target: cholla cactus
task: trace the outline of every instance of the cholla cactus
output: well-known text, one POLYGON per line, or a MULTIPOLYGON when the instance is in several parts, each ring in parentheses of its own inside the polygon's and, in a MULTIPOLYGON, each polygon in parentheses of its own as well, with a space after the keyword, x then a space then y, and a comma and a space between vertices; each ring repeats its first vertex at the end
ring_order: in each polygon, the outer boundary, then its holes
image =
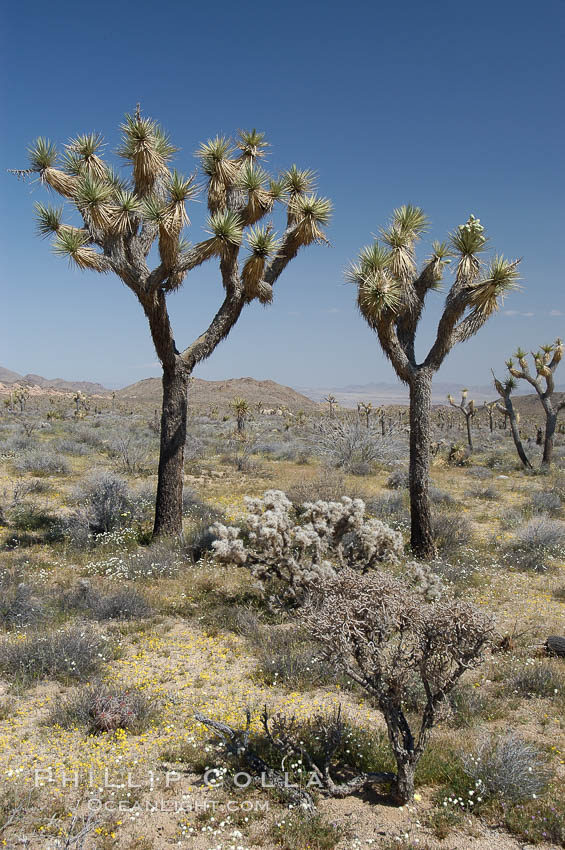
POLYGON ((509 359, 506 364, 511 376, 516 379, 525 380, 533 386, 537 393, 546 415, 546 423, 542 467, 549 468, 552 460, 554 435, 559 411, 565 408, 565 399, 554 406, 552 402, 552 395, 554 391, 554 373, 563 355, 563 342, 558 338, 554 344, 541 346, 537 352, 532 352, 536 373, 535 378, 531 372, 527 360, 527 353, 520 348, 514 353, 520 368, 516 368, 513 358, 509 359))
POLYGON ((426 562, 415 562, 409 562, 406 566, 406 570, 408 577, 412 580, 413 590, 421 595, 426 602, 434 602, 440 599, 445 591, 445 586, 440 576, 434 572, 431 565, 426 562))
POLYGON ((245 498, 247 510, 243 527, 226 526, 220 523, 213 525, 210 530, 219 538, 212 544, 217 557, 223 561, 247 566, 265 592, 274 579, 282 584, 282 594, 287 600, 299 601, 309 586, 337 573, 346 566, 364 572, 382 562, 397 563, 403 550, 402 535, 380 521, 366 516, 363 500, 345 497, 339 502, 306 502, 298 512, 283 492, 271 489, 261 498, 245 498))
POLYGON ((461 411, 466 421, 468 444, 471 451, 473 451, 473 447, 471 429, 471 420, 474 416, 476 411, 475 405, 472 399, 467 402, 468 390, 466 389, 462 389, 461 394, 461 401, 458 405, 450 394, 446 395, 450 405, 455 408, 461 411))
POLYGON ((388 573, 377 571, 362 575, 345 568, 337 576, 320 582, 306 605, 304 622, 308 630, 342 671, 367 691, 376 702, 384 717, 397 766, 396 797, 401 804, 411 801, 414 793, 414 775, 417 764, 423 753, 433 727, 437 722, 446 696, 456 685, 463 673, 478 663, 493 634, 493 624, 488 617, 468 603, 448 598, 428 604, 404 582, 388 573), (419 721, 417 730, 412 726, 414 711, 407 709, 408 698, 414 700, 414 676, 420 680, 423 693, 418 709, 419 721))

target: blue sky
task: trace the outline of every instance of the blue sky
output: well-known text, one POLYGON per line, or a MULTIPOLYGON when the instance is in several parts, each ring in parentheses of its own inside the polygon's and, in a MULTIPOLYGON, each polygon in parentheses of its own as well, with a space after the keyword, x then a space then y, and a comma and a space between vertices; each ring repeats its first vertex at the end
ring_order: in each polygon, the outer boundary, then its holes
MULTIPOLYGON (((332 4, 293 0, 276 4, 161 2, 100 2, 90 6, 57 0, 50 4, 25 1, 6 6, 1 49, 4 129, 1 152, 2 239, 0 364, 11 369, 121 386, 159 372, 143 315, 132 294, 115 278, 71 269, 34 235, 33 204, 48 194, 38 183, 20 183, 4 169, 26 166, 25 148, 40 134, 63 145, 73 134, 95 130, 104 133, 112 160, 123 115, 141 101, 143 112, 159 120, 181 149, 176 164, 186 174, 195 168, 194 151, 204 139, 254 126, 267 132, 271 146, 269 166, 276 171, 294 163, 318 171, 320 193, 331 197, 336 208, 328 234, 332 246, 305 249, 280 278, 272 307, 250 306, 228 339, 195 374, 211 380, 248 375, 296 386, 336 386, 395 379, 372 334, 356 312, 353 288, 343 283, 343 269, 400 203, 423 205, 432 222, 429 239, 440 238, 473 213, 482 219, 495 249, 511 257, 522 256, 523 292, 509 297, 503 310, 472 340, 452 352, 439 379, 484 385, 518 344, 529 349, 565 333, 563 176, 563 47, 565 3, 498 0, 455 3, 444 0, 332 4)), ((210 263, 185 281, 184 290, 170 300, 178 347, 184 346, 207 325, 222 296, 217 271, 210 263)), ((443 296, 433 294, 422 326, 420 352, 431 341, 443 296)), ((201 239, 206 204, 191 204, 191 241, 201 239)))

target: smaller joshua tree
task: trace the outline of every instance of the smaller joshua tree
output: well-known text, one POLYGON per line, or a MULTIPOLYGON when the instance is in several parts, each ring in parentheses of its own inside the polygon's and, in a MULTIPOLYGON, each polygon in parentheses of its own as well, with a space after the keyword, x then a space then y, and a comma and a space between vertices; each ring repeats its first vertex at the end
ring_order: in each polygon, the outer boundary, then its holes
POLYGON ((497 379, 493 371, 493 376, 495 387, 503 400, 503 405, 496 403, 498 410, 505 415, 510 423, 512 437, 519 457, 522 463, 525 468, 532 469, 532 465, 527 456, 522 443, 519 431, 519 423, 518 414, 515 410, 512 402, 511 395, 512 391, 516 388, 517 382, 512 376, 508 376, 503 382, 497 379))
POLYGON ((398 803, 405 804, 413 798, 415 769, 423 753, 433 727, 439 719, 443 702, 465 671, 477 665, 493 634, 493 626, 489 618, 468 603, 446 597, 432 603, 423 602, 421 593, 411 589, 401 580, 387 573, 374 571, 365 575, 346 569, 336 576, 324 579, 313 589, 314 594, 305 608, 305 626, 336 664, 375 699, 384 717, 397 767, 395 782, 395 797, 398 803), (419 728, 413 730, 413 719, 408 717, 406 705, 409 696, 413 697, 415 675, 419 678, 424 692, 419 709, 419 728))
POLYGON ((30 395, 29 390, 25 387, 19 387, 14 390, 13 395, 14 400, 19 404, 21 414, 25 411, 27 401, 30 395))
POLYGON ((474 416, 476 411, 473 399, 467 402, 468 389, 462 389, 461 394, 461 401, 458 405, 450 394, 446 395, 450 405, 458 410, 460 410, 466 421, 467 437, 470 450, 473 451, 473 446, 471 428, 471 420, 474 416))
POLYGON ((496 400, 489 402, 484 402, 483 406, 487 413, 489 421, 489 430, 492 435, 494 428, 494 411, 498 409, 499 404, 496 400))
POLYGON ((419 270, 416 258, 416 244, 427 228, 428 222, 423 210, 410 204, 394 210, 390 225, 380 232, 381 239, 362 249, 357 260, 348 268, 347 279, 357 287, 357 303, 361 313, 378 338, 379 343, 401 381, 410 387, 410 447, 409 482, 411 517, 411 546, 417 556, 432 560, 435 554, 429 494, 432 380, 453 347, 472 338, 498 309, 504 295, 516 287, 518 276, 518 261, 509 261, 501 256, 493 256, 487 268, 482 267, 481 256, 487 244, 487 238, 479 219, 472 216, 449 235, 449 242, 433 242, 431 254, 419 270), (425 358, 418 363, 416 352, 416 334, 429 293, 438 289, 445 270, 454 257, 455 278, 447 294, 435 339, 425 358))
POLYGON ((338 404, 337 398, 333 394, 330 394, 323 399, 328 403, 329 407, 329 413, 330 419, 333 419, 335 414, 335 408, 338 404))
POLYGON ((515 355, 520 368, 515 367, 513 357, 506 362, 507 367, 512 377, 526 381, 534 387, 545 412, 546 421, 542 467, 550 468, 553 454, 554 435, 559 411, 565 408, 565 399, 554 406, 552 400, 552 395, 554 391, 554 373, 563 355, 563 342, 558 338, 554 344, 541 346, 539 350, 532 354, 537 375, 532 375, 526 357, 526 352, 519 348, 515 355))
POLYGON ((235 413, 237 424, 237 429, 239 433, 244 433, 246 421, 250 411, 250 407, 247 401, 242 397, 236 397, 231 401, 231 406, 235 413))
POLYGON ((370 417, 373 411, 373 406, 371 402, 366 403, 364 402, 359 402, 358 407, 358 411, 365 419, 366 428, 369 429, 370 425, 370 417))

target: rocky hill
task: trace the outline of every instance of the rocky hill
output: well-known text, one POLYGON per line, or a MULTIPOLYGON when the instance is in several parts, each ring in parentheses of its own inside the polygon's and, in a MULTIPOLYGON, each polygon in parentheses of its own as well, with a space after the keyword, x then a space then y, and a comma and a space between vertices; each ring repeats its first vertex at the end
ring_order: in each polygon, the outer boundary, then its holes
MULTIPOLYGON (((226 408, 235 396, 240 396, 246 399, 251 406, 255 407, 260 404, 265 409, 277 409, 286 407, 292 410, 302 409, 306 411, 317 409, 317 403, 291 388, 269 380, 261 381, 249 377, 219 381, 208 381, 196 378, 193 381, 189 392, 190 406, 200 408, 209 408, 215 406, 219 408, 226 408)), ((161 403, 161 380, 157 378, 149 378, 117 391, 115 396, 121 400, 145 405, 150 404, 157 409, 161 403)))
POLYGON ((60 392, 76 392, 79 390, 85 394, 90 395, 108 395, 112 392, 99 383, 84 381, 69 381, 59 378, 51 379, 47 379, 40 375, 30 373, 23 375, 0 366, 0 382, 5 386, 12 384, 26 385, 29 388, 38 388, 42 390, 52 390, 60 392))

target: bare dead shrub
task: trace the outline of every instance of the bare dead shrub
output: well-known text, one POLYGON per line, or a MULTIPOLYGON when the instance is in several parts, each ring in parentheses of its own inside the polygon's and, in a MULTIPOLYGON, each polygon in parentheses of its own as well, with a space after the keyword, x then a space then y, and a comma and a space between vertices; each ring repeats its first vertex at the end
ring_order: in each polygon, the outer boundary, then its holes
POLYGON ((396 798, 403 803, 411 799, 414 791, 414 772, 438 717, 445 696, 451 692, 464 672, 478 663, 493 634, 493 627, 489 618, 469 604, 444 597, 436 603, 424 603, 421 595, 390 574, 374 572, 362 575, 346 568, 336 576, 321 580, 306 608, 305 626, 344 672, 375 698, 384 717, 397 767, 396 798), (410 679, 415 674, 419 675, 424 688, 425 697, 420 709, 419 730, 414 732, 404 710, 410 679))

